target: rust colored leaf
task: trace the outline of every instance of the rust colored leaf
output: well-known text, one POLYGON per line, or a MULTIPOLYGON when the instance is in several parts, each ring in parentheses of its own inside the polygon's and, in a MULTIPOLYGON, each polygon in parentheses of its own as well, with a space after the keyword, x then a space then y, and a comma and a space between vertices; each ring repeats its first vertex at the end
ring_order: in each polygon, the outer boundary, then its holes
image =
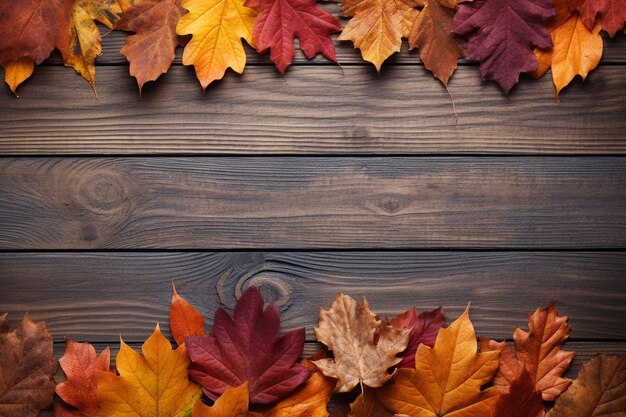
POLYGON ((140 95, 144 84, 149 81, 154 81, 162 74, 167 72, 175 57, 175 51, 179 43, 176 27, 178 22, 184 12, 179 0, 143 0, 126 11, 120 20, 116 22, 114 28, 136 33, 127 38, 126 42, 121 51, 130 63, 130 74, 137 79, 140 95))
POLYGON ((499 361, 499 352, 495 351, 477 354, 477 340, 467 309, 463 315, 448 327, 440 331, 433 349, 423 344, 419 346, 416 355, 416 364, 415 369, 401 368, 398 372, 395 382, 378 389, 378 396, 382 403, 391 411, 413 417, 466 417, 489 416, 499 393, 494 387, 483 391, 481 387, 491 381, 497 372, 499 361))
POLYGON ((298 363, 304 347, 304 328, 298 329, 279 337, 280 320, 278 310, 273 303, 264 310, 264 300, 256 287, 250 287, 241 297, 236 304, 233 319, 222 309, 216 310, 212 334, 205 336, 191 336, 186 338, 185 343, 192 362, 189 372, 191 378, 202 386, 205 393, 209 398, 214 399, 227 390, 241 385, 245 382, 249 383, 249 394, 250 402, 256 404, 268 404, 282 399, 308 379, 310 375, 310 371, 298 363))
POLYGON ((172 283, 172 299, 170 309, 170 329, 173 337, 178 345, 184 345, 185 339, 190 336, 203 336, 205 324, 204 318, 201 313, 177 293, 174 283, 172 283))
POLYGON ((569 388, 558 400, 552 410, 548 413, 547 417, 626 417, 626 355, 614 356, 609 356, 602 354, 588 362, 583 366, 576 379, 569 388))
POLYGON ((398 366, 406 368, 415 368, 415 354, 419 345, 424 344, 430 347, 434 346, 437 335, 443 324, 445 319, 443 311, 441 307, 430 312, 422 312, 418 314, 416 308, 413 308, 397 316, 390 321, 392 327, 400 329, 408 329, 411 331, 407 348, 402 355, 402 360, 398 366))
POLYGON ((457 66, 458 58, 462 56, 465 43, 464 39, 453 33, 453 21, 457 4, 465 0, 418 0, 418 5, 423 7, 412 28, 408 37, 410 48, 419 48, 420 57, 428 70, 446 86, 457 66))
POLYGON ((626 0, 569 0, 570 8, 579 12, 586 27, 591 31, 595 31, 596 23, 600 23, 603 30, 605 31, 612 37, 623 28, 626 21, 626 0))
POLYGON ((350 406, 350 412, 347 417, 394 417, 395 414, 387 409, 378 398, 374 389, 368 387, 364 387, 364 390, 350 406))
POLYGON ((541 392, 536 390, 535 383, 527 372, 523 370, 518 377, 511 382, 509 393, 500 395, 492 413, 492 417, 543 417, 545 414, 544 405, 541 392))
POLYGON ((401 360, 397 355, 405 350, 409 339, 410 331, 403 329, 396 329, 380 320, 369 308, 367 298, 360 304, 350 297, 343 294, 338 294, 329 310, 320 309, 320 315, 319 324, 315 331, 317 339, 328 347, 333 352, 334 358, 318 360, 314 362, 325 375, 337 379, 336 392, 349 392, 358 384, 376 388, 383 385, 394 375, 387 371, 398 364, 401 360))
POLYGON ((53 356, 53 340, 47 330, 45 322, 33 323, 27 314, 14 331, 10 331, 6 314, 0 317, 0 416, 15 417, 36 417, 40 411, 51 407, 54 395, 54 382, 53 377, 57 368, 57 363, 53 356))

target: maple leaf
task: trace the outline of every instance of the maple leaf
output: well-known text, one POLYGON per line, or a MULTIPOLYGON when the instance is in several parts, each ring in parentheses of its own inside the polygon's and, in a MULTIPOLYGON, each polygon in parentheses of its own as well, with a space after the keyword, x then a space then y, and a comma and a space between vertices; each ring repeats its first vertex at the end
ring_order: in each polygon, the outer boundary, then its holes
POLYGON ((188 416, 196 401, 201 395, 200 387, 188 379, 187 369, 190 362, 184 348, 172 350, 170 342, 164 337, 157 324, 154 332, 145 342, 142 347, 143 355, 133 350, 121 340, 120 350, 117 356, 116 365, 119 376, 107 372, 97 371, 97 383, 99 410, 89 415, 96 417, 139 417, 162 416, 180 417, 188 416))
POLYGON ((0 319, 0 416, 21 417, 36 417, 41 410, 49 408, 52 403, 54 395, 54 382, 53 377, 57 368, 57 363, 53 356, 53 341, 44 322, 34 323, 26 314, 15 330, 11 332, 8 323, 8 315, 4 314, 0 319))
POLYGON ((115 28, 136 33, 128 37, 120 52, 130 61, 130 74, 137 79, 140 95, 144 84, 149 81, 154 81, 162 74, 167 72, 175 57, 175 51, 179 43, 176 27, 178 22, 184 11, 179 4, 179 0, 143 0, 126 11, 120 20, 116 22, 115 28))
POLYGON ((504 393, 509 392, 509 387, 512 381, 520 375, 523 369, 527 370, 531 378, 536 384, 536 389, 541 392, 545 401, 552 401, 567 388, 572 381, 561 376, 567 369, 574 356, 574 352, 563 351, 561 347, 569 335, 571 329, 567 322, 568 316, 559 316, 553 301, 545 308, 539 308, 532 314, 528 315, 529 332, 527 332, 519 328, 515 330, 513 337, 515 344, 515 356, 507 342, 498 343, 481 338, 481 350, 497 350, 501 352, 501 365, 498 374, 494 380, 494 386, 504 393))
POLYGON ((415 306, 413 308, 397 316, 390 321, 390 325, 395 328, 402 329, 410 329, 410 336, 407 348, 402 355, 402 360, 398 365, 399 367, 410 368, 415 368, 415 354, 419 345, 424 344, 430 347, 433 347, 438 333, 444 322, 445 318, 441 307, 430 312, 423 312, 418 315, 415 306))
POLYGON ((554 407, 546 416, 550 417, 626 417, 626 355, 614 356, 609 356, 602 354, 584 364, 577 377, 568 390, 559 398, 554 407))
POLYGON ((379 73, 383 62, 394 53, 400 51, 402 38, 409 36, 413 22, 417 19, 419 12, 416 8, 421 0, 342 0, 341 11, 342 16, 351 17, 338 39, 352 41, 355 47, 360 49, 363 59, 374 64, 379 73))
POLYGON ((350 392, 357 384, 373 387, 379 387, 386 383, 393 375, 387 371, 398 364, 402 359, 396 356, 406 349, 410 334, 410 330, 396 329, 380 320, 369 308, 367 298, 360 304, 350 297, 340 293, 336 297, 329 310, 320 309, 319 325, 315 330, 316 338, 324 344, 333 352, 334 358, 314 361, 315 365, 327 376, 338 379, 336 392, 350 392))
POLYGON ((322 374, 312 361, 324 358, 326 356, 322 350, 308 359, 302 361, 302 365, 311 371, 311 376, 307 381, 288 396, 274 405, 269 409, 259 412, 265 417, 328 417, 327 405, 333 393, 337 381, 322 374))
POLYGON ((535 54, 538 60, 538 69, 533 75, 538 78, 542 76, 551 68, 553 80, 556 88, 557 102, 561 91, 565 87, 578 75, 585 79, 590 71, 596 68, 600 62, 603 49, 603 41, 599 33, 602 26, 598 22, 591 32, 584 24, 582 19, 578 13, 569 11, 567 0, 553 0, 557 11, 556 15, 547 28, 552 36, 553 48, 547 49, 536 49, 535 54))
POLYGON ((461 3, 454 18, 454 32, 469 39, 466 50, 467 57, 480 62, 480 70, 483 80, 495 80, 507 95, 513 86, 518 83, 520 74, 535 71, 538 65, 534 52, 534 48, 547 48, 552 45, 551 38, 545 27, 545 23, 556 14, 551 0, 476 0, 470 3, 461 3))
POLYGON ((611 38, 623 28, 626 21, 626 0, 569 0, 570 8, 579 12, 585 25, 590 31, 594 31, 596 26, 596 18, 601 23, 602 29, 608 33, 611 38))
POLYGON ((249 411, 249 394, 248 381, 240 386, 228 389, 216 400, 213 406, 208 406, 202 403, 202 401, 197 401, 193 409, 192 417, 262 417, 260 414, 249 411))
POLYGON ((267 404, 281 399, 307 380, 311 372, 297 362, 302 354, 305 333, 303 328, 292 331, 278 338, 280 323, 279 313, 274 303, 264 310, 263 298, 256 287, 251 286, 241 297, 235 305, 233 319, 222 309, 218 309, 215 314, 212 334, 205 336, 191 336, 186 338, 185 343, 192 363, 188 371, 193 380, 200 384, 208 397, 214 399, 227 390, 249 382, 249 395, 251 404, 267 404))
POLYGON ((292 62, 295 55, 293 42, 295 37, 299 38, 300 47, 309 59, 320 53, 333 62, 337 62, 333 43, 330 34, 341 30, 341 24, 334 16, 317 6, 316 0, 246 0, 245 6, 258 8, 259 12, 253 27, 253 35, 259 54, 271 49, 270 58, 282 74, 292 62))
POLYGON ((500 395, 496 403, 492 412, 492 417, 543 417, 545 414, 544 406, 541 392, 536 390, 535 383, 530 376, 527 371, 523 370, 511 383, 510 388, 510 392, 500 395))
POLYGON ((170 327, 172 335, 178 345, 184 345, 185 339, 190 336, 200 336, 204 335, 204 329, 205 323, 204 318, 201 313, 197 310, 177 293, 174 283, 172 283, 172 299, 170 309, 170 327))
POLYGON ((236 72, 241 74, 245 68, 246 56, 243 48, 242 37, 253 47, 252 30, 257 11, 244 5, 244 0, 182 0, 181 5, 190 12, 182 16, 177 26, 177 34, 193 36, 186 46, 183 53, 183 65, 194 65, 197 76, 204 90, 213 81, 221 79, 228 68, 232 68, 236 72))
MULTIPOLYGON (((88 343, 79 343, 68 339, 64 356, 58 361, 67 378, 65 382, 59 384, 55 387, 55 391, 60 398, 66 403, 76 408, 77 410, 88 414, 98 409, 97 384, 97 371, 101 371, 110 372, 110 351, 107 347, 98 357, 93 346, 88 343)), ((62 406, 55 404, 55 409, 62 406)))
POLYGON ((439 331, 434 348, 423 345, 418 346, 415 369, 400 368, 394 383, 380 388, 378 392, 379 399, 389 410, 415 417, 442 417, 446 416, 463 417, 488 416, 498 395, 498 390, 493 387, 481 392, 481 387, 492 380, 497 371, 499 363, 499 351, 477 353, 477 340, 467 309, 457 320, 448 327, 439 331))
POLYGON ((375 390, 367 387, 365 387, 363 391, 355 401, 350 404, 350 412, 347 417, 393 417, 398 415, 390 411, 381 403, 376 394, 375 390))
POLYGON ((20 97, 17 93, 17 89, 19 85, 31 76, 34 71, 34 61, 29 57, 23 57, 18 59, 6 62, 1 64, 4 68, 5 77, 5 81, 9 86, 11 90, 16 97, 20 97))
POLYGON ((456 12, 457 4, 465 0, 418 0, 418 5, 423 7, 408 36, 410 48, 419 48, 420 57, 427 69, 429 69, 446 87, 457 66, 458 58, 462 56, 465 43, 463 39, 452 32, 454 16, 456 12))

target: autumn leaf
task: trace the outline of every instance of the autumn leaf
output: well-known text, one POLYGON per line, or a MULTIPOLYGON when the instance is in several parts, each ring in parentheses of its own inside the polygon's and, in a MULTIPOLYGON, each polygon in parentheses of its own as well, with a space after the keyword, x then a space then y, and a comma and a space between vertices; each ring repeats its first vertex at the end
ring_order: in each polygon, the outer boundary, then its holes
POLYGON ((376 388, 383 385, 394 375, 387 371, 402 360, 396 356, 405 350, 409 339, 410 330, 396 329, 381 321, 369 308, 368 302, 365 298, 362 304, 343 294, 338 294, 329 310, 320 309, 319 325, 315 330, 316 338, 333 352, 334 358, 314 361, 315 365, 327 376, 338 379, 336 392, 349 392, 358 384, 376 388))
POLYGON ((555 305, 552 301, 546 308, 538 308, 533 314, 529 314, 528 319, 529 331, 527 332, 519 328, 515 330, 513 337, 515 344, 515 356, 507 342, 498 343, 493 341, 481 339, 481 350, 497 350, 501 352, 501 364, 500 369, 494 381, 494 386, 504 393, 509 392, 509 387, 512 381, 520 375, 523 369, 527 370, 531 378, 536 384, 536 389, 541 392, 545 401, 552 401, 566 389, 572 381, 562 377, 573 358, 574 352, 563 351, 561 347, 568 337, 571 329, 567 322, 568 316, 559 316, 555 305))
POLYGON ((481 392, 481 387, 491 381, 497 371, 499 363, 499 352, 495 351, 477 353, 477 341, 473 326, 469 318, 468 309, 458 319, 447 328, 440 330, 433 348, 423 345, 418 346, 415 369, 400 368, 394 383, 378 389, 378 397, 385 406, 392 411, 414 417, 443 417, 447 416, 462 417, 488 416, 498 396, 498 390, 492 387, 481 392))
POLYGON ((374 64, 379 73, 382 63, 394 53, 400 51, 402 39, 408 37, 411 29, 419 13, 416 8, 421 0, 342 0, 341 11, 342 16, 351 17, 338 39, 352 41, 355 47, 360 49, 363 59, 374 64))
POLYGON ((183 65, 194 65, 197 76, 204 90, 213 81, 221 79, 227 69, 231 68, 239 74, 243 72, 246 60, 245 52, 243 48, 242 39, 246 40, 253 47, 252 30, 257 11, 244 5, 244 0, 182 0, 181 5, 189 11, 180 20, 177 26, 177 34, 193 36, 186 46, 183 53, 183 65))
POLYGON ((176 27, 178 22, 184 11, 179 4, 179 0, 143 0, 126 11, 120 20, 116 22, 114 28, 136 33, 127 38, 126 42, 121 52, 130 61, 130 74, 137 79, 140 95, 144 84, 149 81, 154 81, 162 74, 167 72, 175 57, 175 51, 179 43, 176 27))
POLYGON ((601 25, 603 30, 605 31, 612 37, 623 28, 626 21, 626 0, 569 0, 570 8, 579 12, 586 27, 591 31, 595 31, 597 20, 601 25))
POLYGON ((204 335, 204 329, 205 323, 204 318, 201 313, 197 310, 177 293, 174 283, 172 283, 172 299, 170 309, 170 329, 173 337, 178 345, 184 345, 185 339, 190 336, 200 336, 204 335))
POLYGON ((259 414, 249 411, 248 383, 246 382, 238 387, 227 389, 215 402, 213 406, 208 406, 202 403, 202 401, 197 401, 193 408, 192 417, 263 417, 259 414))
POLYGON ((492 417, 543 417, 545 414, 544 405, 541 392, 536 390, 535 383, 526 371, 523 369, 519 376, 511 382, 510 388, 510 392, 499 396, 492 413, 492 417))
POLYGON ((142 346, 143 355, 133 350, 121 340, 121 346, 115 362, 119 376, 106 372, 98 371, 97 376, 98 400, 100 408, 92 417, 149 417, 156 416, 181 417, 188 416, 201 393, 201 388, 188 379, 187 369, 190 362, 184 348, 172 350, 170 342, 164 337, 157 325, 155 330, 142 346))
POLYGON ((236 304, 233 319, 222 309, 216 310, 212 334, 205 336, 192 336, 186 338, 185 342, 192 363, 188 371, 193 380, 200 384, 208 397, 214 399, 227 390, 249 382, 249 391, 250 402, 256 404, 267 404, 280 400, 308 379, 310 371, 297 362, 302 354, 304 343, 304 328, 289 332, 279 338, 280 318, 276 307, 273 303, 265 309, 262 296, 255 287, 250 287, 241 297, 236 304))
POLYGON ((578 75, 585 79, 590 71, 596 68, 600 62, 603 50, 603 41, 599 33, 601 26, 598 22, 591 32, 584 24, 582 19, 578 13, 569 11, 567 0, 553 0, 557 11, 556 17, 552 19, 548 29, 552 38, 553 48, 547 49, 536 49, 535 54, 538 60, 538 68, 534 75, 537 78, 543 76, 551 67, 552 77, 556 88, 557 102, 561 91, 565 87, 578 75))
POLYGON ((534 48, 549 48, 552 44, 551 38, 545 27, 545 23, 554 16, 555 10, 551 0, 476 0, 470 3, 461 3, 454 18, 454 32, 469 39, 466 50, 467 57, 480 62, 480 70, 483 80, 495 80, 507 95, 513 86, 518 83, 520 74, 535 71, 539 65, 534 54, 534 48))
POLYGON ((457 4, 465 0, 417 0, 419 6, 423 6, 408 36, 410 48, 419 48, 420 57, 427 69, 446 86, 457 66, 458 58, 462 56, 465 43, 463 39, 453 33, 453 21, 456 10, 457 4))
POLYGON ((3 63, 5 77, 5 81, 9 86, 14 95, 18 98, 17 90, 18 86, 30 77, 34 71, 34 61, 29 57, 23 57, 21 58, 3 63))
POLYGON ((311 371, 311 375, 308 380, 285 398, 274 405, 270 408, 259 412, 265 417, 328 417, 327 405, 334 391, 336 380, 324 376, 315 365, 311 361, 317 360, 326 356, 319 353, 306 360, 302 360, 302 365, 311 371))
POLYGON ((445 319, 443 311, 441 307, 430 312, 422 312, 418 314, 414 306, 413 308, 397 316, 390 321, 391 326, 398 329, 410 329, 410 336, 407 348, 402 354, 402 361, 397 366, 407 368, 415 368, 415 354, 419 345, 424 344, 430 347, 434 346, 437 335, 443 324, 445 319))
POLYGON ((53 356, 53 341, 44 322, 35 323, 26 315, 14 331, 10 331, 6 313, 0 319, 0 416, 13 417, 36 417, 40 411, 51 407, 54 396, 54 382, 53 377, 57 368, 57 363, 53 356))
POLYGON ((378 398, 374 389, 368 387, 364 387, 364 391, 360 394, 354 402, 350 404, 350 412, 347 417, 394 417, 395 414, 384 407, 384 406, 378 398))
POLYGON ((294 42, 295 37, 299 38, 300 47, 309 59, 320 53, 332 61, 336 63, 335 49, 330 34, 341 30, 341 24, 333 15, 318 7, 315 0, 247 0, 245 6, 259 9, 259 13, 253 25, 253 35, 259 54, 271 49, 270 58, 282 74, 291 63, 295 55, 294 42))
POLYGON ((550 417, 626 417, 626 355, 614 356, 609 356, 602 354, 583 365, 577 377, 568 390, 559 398, 554 407, 546 416, 550 417))
MULTIPOLYGON (((60 398, 66 403, 86 414, 91 414, 96 412, 99 407, 97 393, 97 371, 110 372, 110 351, 107 347, 98 357, 93 346, 88 343, 80 343, 69 340, 66 343, 66 348, 64 356, 58 361, 68 380, 59 384, 55 387, 55 391, 60 398)), ((55 416, 57 413, 57 408, 64 408, 63 405, 55 404, 55 416)))

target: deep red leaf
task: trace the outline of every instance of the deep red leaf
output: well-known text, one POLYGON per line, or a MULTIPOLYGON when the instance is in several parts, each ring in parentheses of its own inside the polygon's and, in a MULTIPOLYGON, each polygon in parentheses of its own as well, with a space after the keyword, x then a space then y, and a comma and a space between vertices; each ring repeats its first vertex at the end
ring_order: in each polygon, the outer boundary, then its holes
POLYGON ((397 366, 407 368, 415 368, 415 356, 417 349, 420 344, 424 344, 430 347, 434 346, 437 335, 445 320, 444 316, 443 309, 440 307, 430 312, 422 312, 418 314, 416 308, 413 308, 397 316, 390 321, 391 327, 402 329, 411 329, 410 339, 406 350, 402 355, 402 360, 397 366))
POLYGON ((543 417, 545 413, 543 401, 542 397, 542 393, 535 388, 535 384, 528 372, 523 370, 519 376, 511 383, 509 393, 501 395, 495 405, 492 415, 494 417, 543 417))
POLYGON ((597 18, 599 18, 601 22, 603 30, 607 32, 612 37, 623 28, 626 21, 626 0, 569 0, 569 5, 572 10, 577 10, 580 14, 586 27, 592 32, 597 18))

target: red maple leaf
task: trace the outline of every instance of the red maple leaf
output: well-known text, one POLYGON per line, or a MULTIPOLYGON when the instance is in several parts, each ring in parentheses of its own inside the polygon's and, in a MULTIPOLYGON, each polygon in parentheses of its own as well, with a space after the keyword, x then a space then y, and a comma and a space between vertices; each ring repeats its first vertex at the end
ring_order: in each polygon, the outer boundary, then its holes
POLYGON ((570 9, 575 10, 579 12, 586 27, 591 31, 595 25, 596 19, 599 16, 603 29, 612 37, 623 28, 626 21, 626 0, 569 0, 570 9))
POLYGON ((466 51, 467 57, 481 62, 480 67, 481 74, 484 80, 493 80, 499 83, 506 95, 519 80, 520 74, 537 70, 538 62, 534 52, 535 48, 547 48, 553 45, 551 37, 544 24, 556 14, 551 0, 476 0, 471 3, 461 3, 454 19, 454 32, 469 39, 466 51))
POLYGON ((341 24, 336 17, 316 6, 316 0, 247 0, 245 6, 259 9, 259 13, 254 23, 253 30, 253 36, 259 53, 264 53, 267 49, 271 49, 270 58, 282 74, 291 63, 295 55, 294 42, 295 37, 299 38, 300 47, 308 58, 313 58, 318 52, 334 62, 337 62, 333 43, 330 34, 341 30, 341 24))
POLYGON ((215 399, 227 389, 237 387, 248 381, 250 403, 267 404, 278 400, 288 394, 309 378, 310 371, 298 363, 303 351, 305 334, 304 328, 297 329, 278 338, 280 323, 279 312, 273 303, 264 310, 264 301, 256 287, 250 287, 242 296, 236 304, 233 319, 222 308, 215 312, 213 332, 207 336, 189 336, 185 341, 192 363, 189 369, 189 373, 192 379, 203 387, 205 393, 210 399, 215 399))
POLYGON ((418 314, 415 307, 397 316, 390 321, 392 327, 400 329, 411 329, 410 337, 407 348, 402 355, 402 360, 397 366, 404 368, 415 368, 415 356, 417 349, 420 344, 424 344, 430 347, 434 347, 437 336, 445 320, 442 308, 440 307, 430 312, 422 312, 418 314))

